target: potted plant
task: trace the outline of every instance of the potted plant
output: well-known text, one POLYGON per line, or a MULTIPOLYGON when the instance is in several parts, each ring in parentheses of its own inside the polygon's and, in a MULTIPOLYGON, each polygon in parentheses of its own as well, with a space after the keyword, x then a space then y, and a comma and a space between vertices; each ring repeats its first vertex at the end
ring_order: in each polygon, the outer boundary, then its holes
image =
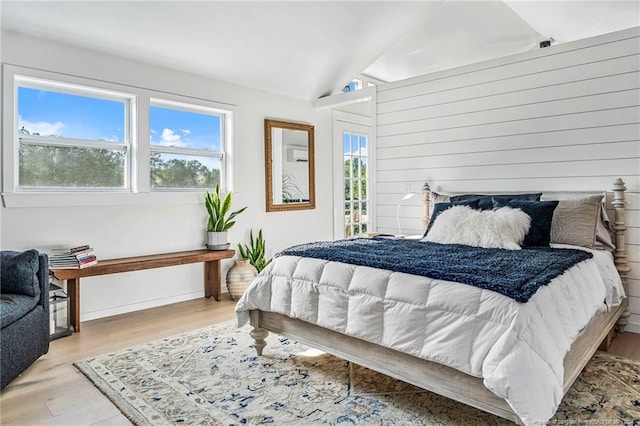
POLYGON ((265 242, 262 235, 262 230, 259 230, 258 236, 254 239, 253 234, 251 229, 250 234, 250 245, 238 244, 238 253, 240 257, 230 269, 227 274, 227 287, 232 300, 236 300, 241 297, 257 275, 261 271, 270 263, 271 259, 266 260, 265 255, 265 242))
POLYGON ((258 273, 262 271, 271 261, 272 259, 266 260, 265 255, 265 242, 262 235, 262 231, 260 228, 257 238, 253 238, 252 230, 250 230, 250 245, 238 244, 238 251, 241 258, 249 260, 249 263, 255 267, 258 273))
POLYGON ((211 250, 223 250, 229 247, 227 231, 236 223, 233 220, 236 216, 245 211, 247 207, 238 210, 230 213, 232 201, 232 193, 230 190, 222 200, 220 197, 220 187, 217 182, 213 193, 206 192, 205 197, 205 206, 208 213, 207 228, 207 248, 211 250))

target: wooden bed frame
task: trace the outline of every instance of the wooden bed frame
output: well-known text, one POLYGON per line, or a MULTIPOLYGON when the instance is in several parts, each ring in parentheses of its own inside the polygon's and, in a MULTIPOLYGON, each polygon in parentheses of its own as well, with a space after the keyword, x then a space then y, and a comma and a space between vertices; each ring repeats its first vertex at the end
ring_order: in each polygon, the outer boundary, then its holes
MULTIPOLYGON (((265 339, 270 331, 293 339, 304 344, 419 387, 521 424, 520 420, 504 399, 498 397, 484 386, 483 379, 468 375, 455 369, 324 328, 296 319, 272 312, 252 310, 250 323, 254 327, 250 334, 254 340, 257 353, 261 355, 266 344, 265 339)), ((572 345, 564 360, 564 392, 566 393, 600 345, 616 329, 622 332, 629 316, 624 303, 610 311, 597 314, 588 326, 572 345)), ((629 271, 625 235, 625 185, 621 179, 617 179, 613 186, 614 197, 612 203, 615 213, 614 225, 616 245, 614 253, 615 264, 626 290, 626 284, 629 271)))

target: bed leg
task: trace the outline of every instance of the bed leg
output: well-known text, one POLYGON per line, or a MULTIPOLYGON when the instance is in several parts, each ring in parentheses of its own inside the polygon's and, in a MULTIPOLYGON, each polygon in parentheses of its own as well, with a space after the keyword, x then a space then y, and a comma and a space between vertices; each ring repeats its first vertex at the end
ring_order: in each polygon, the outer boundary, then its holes
POLYGON ((258 356, 262 356, 263 348, 267 345, 265 340, 269 333, 267 330, 257 327, 250 331, 250 335, 254 340, 254 345, 258 356))
POLYGON ((616 336, 617 334, 616 330, 616 326, 614 325, 610 331, 607 334, 598 349, 604 351, 608 351, 611 346, 612 342, 616 336))

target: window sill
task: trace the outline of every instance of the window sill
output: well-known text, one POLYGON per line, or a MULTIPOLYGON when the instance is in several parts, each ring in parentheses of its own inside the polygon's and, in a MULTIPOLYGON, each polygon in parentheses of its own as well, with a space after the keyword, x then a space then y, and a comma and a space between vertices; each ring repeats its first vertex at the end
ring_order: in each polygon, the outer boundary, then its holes
POLYGON ((81 193, 41 192, 17 193, 2 193, 3 206, 9 208, 54 207, 93 206, 134 205, 155 205, 178 204, 202 204, 204 200, 204 192, 186 192, 163 192, 141 193, 119 193, 115 192, 107 193, 85 192, 81 193))

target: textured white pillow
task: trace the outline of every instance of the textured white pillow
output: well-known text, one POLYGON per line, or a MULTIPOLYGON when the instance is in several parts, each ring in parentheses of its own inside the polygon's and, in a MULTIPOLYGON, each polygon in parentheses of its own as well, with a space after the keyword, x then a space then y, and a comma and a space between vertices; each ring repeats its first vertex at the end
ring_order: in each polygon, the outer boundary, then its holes
POLYGON ((530 228, 531 218, 520 209, 505 207, 495 210, 476 210, 466 206, 454 206, 441 213, 436 219, 423 241, 427 241, 448 244, 460 244, 488 248, 500 248, 514 250, 519 250, 526 234, 530 228))

